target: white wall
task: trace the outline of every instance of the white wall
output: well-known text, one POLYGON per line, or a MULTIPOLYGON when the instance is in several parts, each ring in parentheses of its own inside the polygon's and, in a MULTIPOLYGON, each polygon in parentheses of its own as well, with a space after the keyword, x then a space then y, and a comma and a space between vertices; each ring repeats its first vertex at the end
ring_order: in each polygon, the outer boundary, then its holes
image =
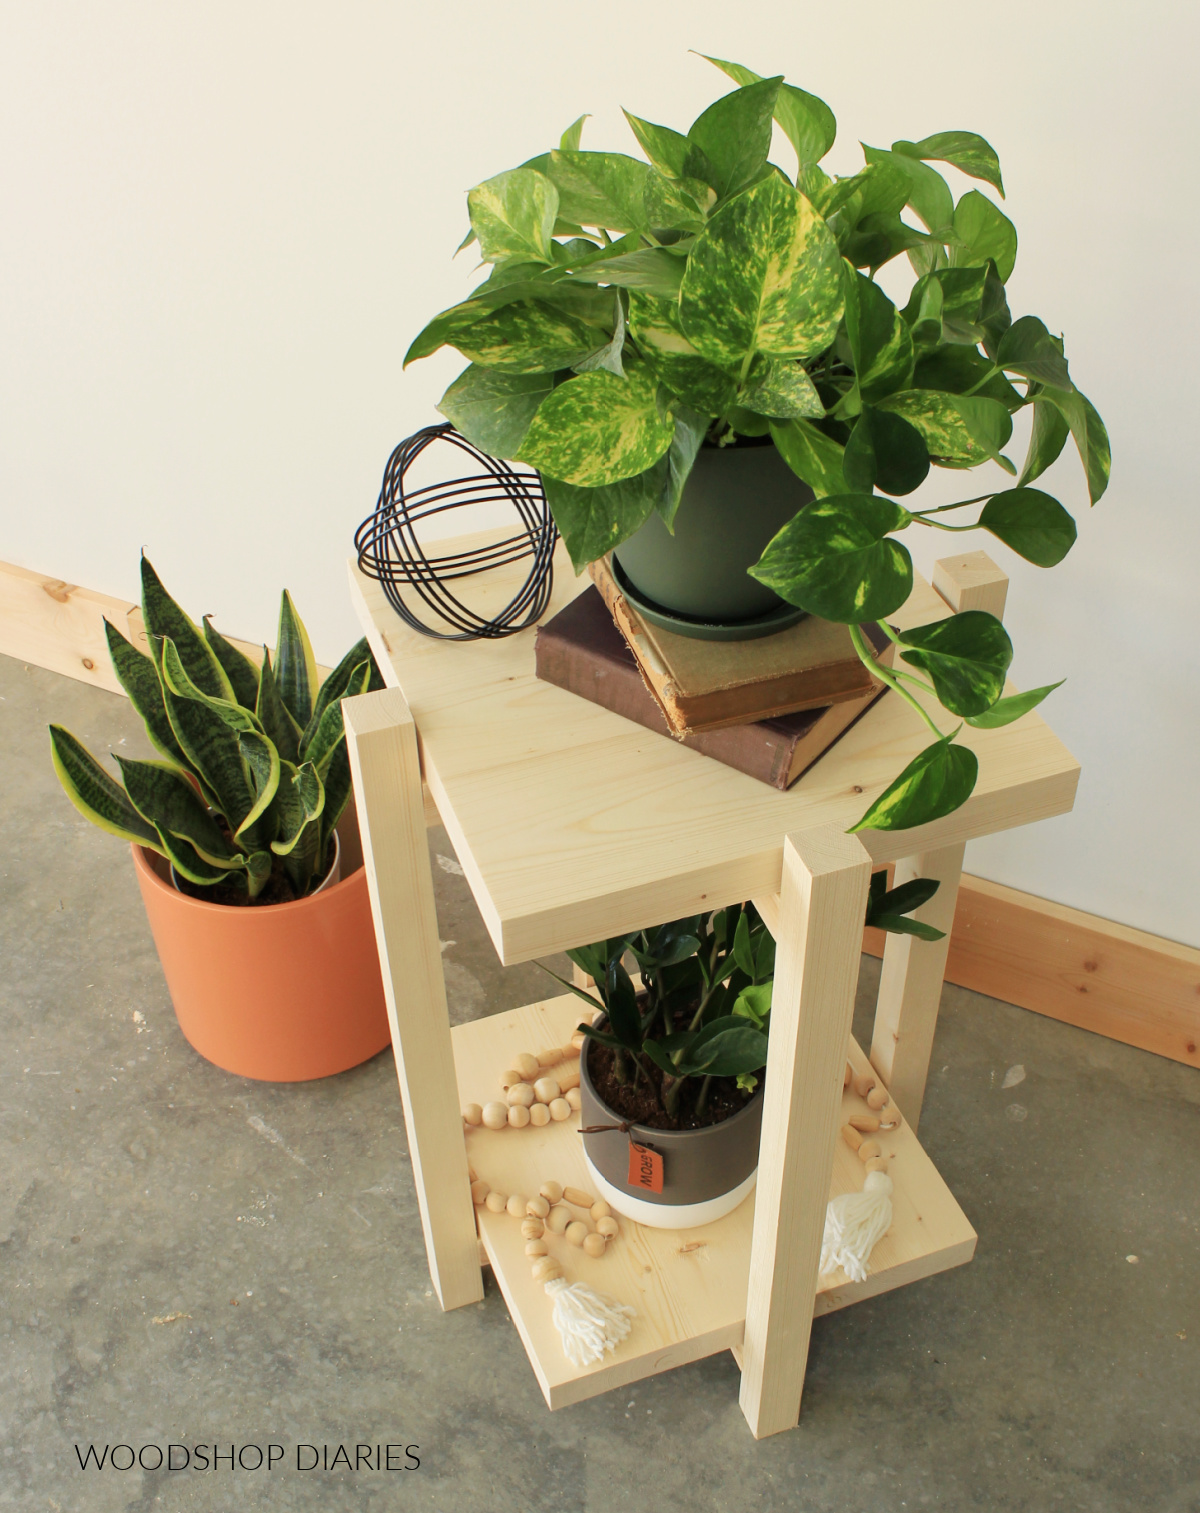
MULTIPOLYGON (((1013 571, 1010 617, 1022 685, 1069 677, 1048 711, 1085 768, 1075 814, 972 846, 968 866, 992 879, 1198 945, 1197 785, 1195 416, 1197 21, 1180 4, 1013 0, 1000 8, 959 0, 861 0, 855 7, 779 1, 495 5, 235 3, 6 3, 0 52, 0 289, 0 558, 133 598, 142 545, 180 599, 237 633, 270 638, 279 588, 289 585, 326 660, 356 636, 341 567, 355 523, 370 510, 390 446, 423 423, 461 360, 446 353, 401 374, 400 355, 424 320, 471 285, 470 254, 452 264, 470 185, 548 146, 578 113, 592 111, 584 145, 634 149, 617 107, 683 128, 726 85, 689 47, 781 73, 826 97, 842 124, 832 166, 850 172, 860 161, 856 145, 962 127, 982 131, 999 150, 1022 244, 1010 300, 1066 334, 1073 373, 1109 422, 1115 459, 1113 487, 1090 513, 1074 460, 1060 462, 1051 480, 1080 518, 1080 541, 1065 565, 1046 575, 971 535, 914 543, 921 566, 950 550, 985 545, 1013 571)), ((962 476, 944 475, 926 487, 949 498, 962 476)))

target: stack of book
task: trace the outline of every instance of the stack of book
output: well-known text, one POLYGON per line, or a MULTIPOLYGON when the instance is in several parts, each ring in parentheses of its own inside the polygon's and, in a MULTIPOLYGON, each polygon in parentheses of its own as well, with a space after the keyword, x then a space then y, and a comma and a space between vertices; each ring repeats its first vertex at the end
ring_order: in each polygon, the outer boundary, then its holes
MULTIPOLYGON (((809 616, 775 635, 748 641, 704 641, 681 636, 648 623, 621 592, 605 560, 592 565, 593 584, 536 632, 536 676, 784 791, 815 762, 884 694, 884 686, 869 673, 853 649, 848 628, 809 616)), ((864 632, 886 666, 893 643, 877 625, 863 625, 864 632)))

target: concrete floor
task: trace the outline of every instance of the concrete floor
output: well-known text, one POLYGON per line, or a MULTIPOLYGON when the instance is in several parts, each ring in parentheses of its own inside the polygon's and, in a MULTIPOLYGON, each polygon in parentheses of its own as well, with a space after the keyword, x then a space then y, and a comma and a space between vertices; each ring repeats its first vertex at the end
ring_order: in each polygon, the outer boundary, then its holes
MULTIPOLYGON (((816 1322, 800 1428, 756 1445, 737 1407, 737 1369, 726 1353, 551 1416, 494 1285, 482 1304, 442 1316, 429 1289, 391 1054, 317 1085, 248 1083, 200 1061, 176 1028, 125 848, 75 815, 51 771, 44 725, 60 720, 98 751, 143 749, 126 701, 0 657, 0 811, 4 816, 0 974, 0 1277, 4 1299, 0 1364, 0 1508, 62 1510, 393 1509, 670 1510, 1077 1509, 1172 1513, 1200 1509, 1200 1080, 1193 1071, 952 987, 945 994, 921 1136, 981 1236, 973 1264, 816 1322), (285 1460, 272 1471, 80 1471, 76 1445, 284 1444, 285 1460), (296 1471, 296 1445, 419 1445, 416 1471, 296 1471)), ((462 877, 434 864, 450 998, 460 1020, 545 996, 546 978, 531 965, 500 969, 462 877)), ((865 1038, 878 965, 864 959, 857 1031, 865 1038)), ((454 857, 444 832, 430 832, 434 853, 454 857)))

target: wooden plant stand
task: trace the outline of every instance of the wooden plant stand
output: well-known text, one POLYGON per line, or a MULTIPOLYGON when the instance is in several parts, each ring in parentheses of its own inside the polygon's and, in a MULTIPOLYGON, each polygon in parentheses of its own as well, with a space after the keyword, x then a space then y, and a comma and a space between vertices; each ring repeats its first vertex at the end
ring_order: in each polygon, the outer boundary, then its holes
MULTIPOLYGON (((552 1409, 728 1348, 742 1367, 741 1406, 756 1438, 797 1424, 813 1313, 824 1313, 970 1260, 977 1237, 916 1138, 948 944, 888 936, 870 1059, 907 1121, 894 1137, 894 1225, 875 1250, 865 1283, 817 1275, 828 1198, 861 1187, 862 1167, 839 1138, 844 1057, 866 1068, 850 1030, 871 867, 894 861, 898 877, 937 876, 942 887, 916 917, 950 931, 966 840, 1070 810, 1079 773, 1076 761, 1035 713, 1001 730, 961 732, 981 760, 973 797, 950 817, 912 831, 845 833, 869 802, 929 740, 926 727, 902 701, 888 694, 790 791, 783 794, 535 678, 532 632, 494 642, 444 643, 412 634, 388 605, 379 585, 351 568, 352 593, 388 688, 344 704, 350 757, 413 1169, 432 1281, 446 1310, 481 1299, 480 1240, 552 1409), (685 915, 753 899, 779 943, 757 1191, 722 1221, 688 1231, 654 1231, 627 1221, 605 1258, 571 1257, 568 1274, 637 1307, 633 1333, 601 1363, 582 1370, 569 1365, 550 1321, 550 1303, 530 1275, 516 1221, 472 1208, 460 1107, 492 1098, 515 1052, 565 1043, 582 1007, 569 995, 453 1028, 449 1024, 427 845, 425 780, 502 962, 509 965, 685 915)), ((530 1194, 546 1179, 587 1187, 576 1119, 543 1129, 469 1131, 470 1163, 495 1189, 530 1194)), ((920 624, 966 607, 1002 612, 1007 579, 982 553, 939 562, 933 588, 919 577, 895 624, 920 624)), ((479 580, 472 603, 502 605, 523 575, 521 564, 479 580)), ((581 591, 560 544, 550 616, 581 591)))

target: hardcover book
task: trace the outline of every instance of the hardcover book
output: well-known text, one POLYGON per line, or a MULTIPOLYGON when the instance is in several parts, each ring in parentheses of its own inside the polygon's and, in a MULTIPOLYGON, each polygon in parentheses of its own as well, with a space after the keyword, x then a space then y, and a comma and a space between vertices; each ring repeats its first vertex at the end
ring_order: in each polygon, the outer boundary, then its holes
POLYGON ((878 685, 854 651, 848 627, 809 616, 777 634, 746 641, 711 641, 688 638, 647 623, 624 595, 613 577, 607 557, 591 564, 589 573, 636 659, 646 683, 660 705, 673 733, 682 736, 776 718, 782 715, 867 697, 878 685))
MULTIPOLYGON (((867 693, 829 705, 772 718, 684 736, 675 735, 656 697, 645 683, 636 660, 595 586, 586 590, 537 631, 535 652, 537 676, 641 725, 783 791, 822 756, 881 696, 885 688, 874 679, 867 693)), ((881 630, 875 625, 863 627, 877 652, 889 643, 881 630)))

